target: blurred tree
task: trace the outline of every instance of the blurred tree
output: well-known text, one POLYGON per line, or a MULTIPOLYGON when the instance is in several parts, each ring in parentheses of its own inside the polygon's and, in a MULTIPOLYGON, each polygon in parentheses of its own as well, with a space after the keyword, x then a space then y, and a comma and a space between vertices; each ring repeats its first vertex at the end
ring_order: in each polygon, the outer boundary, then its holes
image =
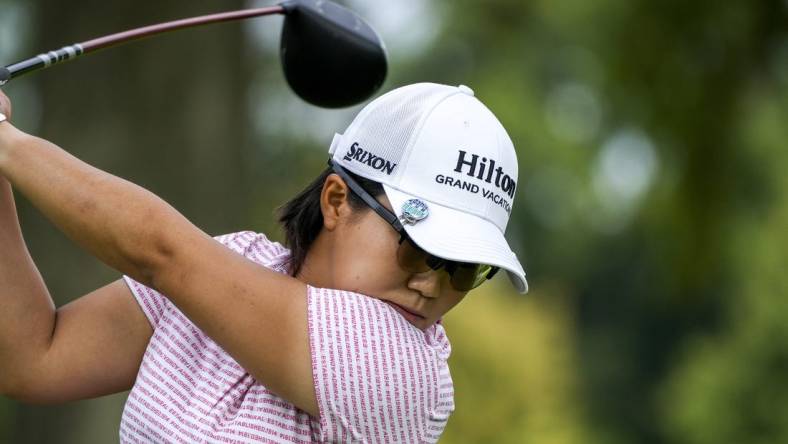
MULTIPOLYGON (((15 83, 33 82, 39 91, 41 116, 36 128, 26 129, 57 143, 89 163, 126 178, 157 193, 211 235, 243 228, 248 214, 243 159, 249 136, 245 97, 249 80, 242 27, 236 23, 182 31, 92 55, 73 63, 12 82, 6 90, 14 99, 15 83)), ((242 0, 189 3, 167 1, 145 4, 130 1, 110 2, 95 1, 74 3, 36 2, 32 9, 37 52, 151 23, 243 7, 242 0)), ((19 197, 24 232, 31 252, 59 306, 120 276, 73 246, 19 197)), ((115 442, 125 393, 108 398, 53 407, 17 406, 16 426, 8 442, 115 442)))
POLYGON ((767 187, 768 204, 755 206, 752 201, 741 202, 750 208, 732 215, 728 223, 733 227, 727 247, 732 259, 735 296, 728 303, 723 328, 687 341, 659 399, 662 414, 669 437, 675 442, 692 444, 721 443, 771 443, 788 441, 788 387, 784 376, 788 366, 788 299, 788 280, 785 274, 788 216, 788 177, 784 172, 788 165, 788 153, 785 149, 788 138, 788 128, 785 124, 788 113, 788 40, 784 40, 762 68, 763 75, 750 79, 734 126, 736 147, 755 161, 767 187))
MULTIPOLYGON (((737 298, 752 276, 740 275, 742 252, 735 248, 738 216, 770 205, 769 176, 738 133, 742 107, 751 82, 761 78, 785 30, 784 3, 776 1, 758 2, 738 1, 724 3, 696 2, 692 4, 640 2, 623 9, 617 25, 604 34, 606 45, 595 47, 607 65, 610 78, 606 92, 614 112, 613 119, 642 126, 654 138, 666 163, 665 179, 675 176, 675 182, 663 179, 633 228, 616 240, 600 245, 606 253, 604 262, 590 267, 583 288, 583 331, 604 333, 583 342, 591 353, 608 350, 604 343, 610 341, 622 345, 613 355, 627 375, 602 371, 611 364, 590 353, 587 358, 589 401, 600 408, 591 408, 607 429, 616 429, 623 441, 658 442, 681 437, 669 434, 659 418, 658 394, 684 342, 696 334, 727 329, 726 313, 738 306, 737 298), (611 386, 620 395, 609 398, 611 386)), ((708 431, 725 427, 723 417, 718 424, 696 425, 708 431)), ((783 158, 778 150, 769 155, 775 162, 783 158)), ((766 369, 759 366, 750 370, 754 375, 766 369)), ((733 397, 725 402, 738 404, 733 397)), ((739 410, 743 416, 753 413, 739 410)))

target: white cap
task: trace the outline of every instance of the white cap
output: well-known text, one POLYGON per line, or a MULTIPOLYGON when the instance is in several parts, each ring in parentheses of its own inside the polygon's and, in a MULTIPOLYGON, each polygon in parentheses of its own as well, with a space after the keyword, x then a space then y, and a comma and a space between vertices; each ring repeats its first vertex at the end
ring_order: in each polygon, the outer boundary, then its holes
POLYGON ((396 215, 402 217, 404 203, 416 198, 427 205, 428 216, 403 227, 414 242, 430 254, 450 260, 491 265, 505 269, 516 289, 524 294, 528 289, 524 270, 503 235, 511 213, 518 176, 517 156, 511 140, 502 125, 489 109, 477 99, 471 89, 463 85, 456 87, 430 83, 419 83, 395 89, 377 98, 361 110, 344 134, 336 134, 329 151, 334 162, 355 174, 381 183, 396 215))

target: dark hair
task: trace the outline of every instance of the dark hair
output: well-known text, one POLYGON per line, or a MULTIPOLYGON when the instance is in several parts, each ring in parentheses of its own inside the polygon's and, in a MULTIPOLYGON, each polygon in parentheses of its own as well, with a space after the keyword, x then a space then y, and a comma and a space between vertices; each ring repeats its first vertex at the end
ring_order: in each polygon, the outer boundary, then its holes
MULTIPOLYGON (((308 251, 323 227, 323 218, 320 206, 320 198, 323 186, 327 177, 334 172, 329 166, 302 191, 296 196, 278 208, 277 212, 278 220, 283 226, 285 237, 285 245, 291 249, 291 255, 288 265, 291 276, 296 276, 302 267, 308 251)), ((349 176, 360 184, 363 189, 376 197, 384 193, 383 186, 379 183, 357 175, 348 171, 349 176)), ((368 207, 361 198, 351 191, 349 195, 348 202, 353 210, 362 210, 368 207)))

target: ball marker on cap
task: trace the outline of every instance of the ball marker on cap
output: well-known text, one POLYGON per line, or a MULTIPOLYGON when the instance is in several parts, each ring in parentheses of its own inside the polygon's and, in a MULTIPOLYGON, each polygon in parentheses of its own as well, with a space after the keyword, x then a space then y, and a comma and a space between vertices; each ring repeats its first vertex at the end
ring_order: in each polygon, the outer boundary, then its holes
POLYGON ((418 199, 411 199, 402 204, 402 214, 400 217, 401 222, 404 224, 414 225, 424 219, 429 215, 429 210, 427 204, 418 199))

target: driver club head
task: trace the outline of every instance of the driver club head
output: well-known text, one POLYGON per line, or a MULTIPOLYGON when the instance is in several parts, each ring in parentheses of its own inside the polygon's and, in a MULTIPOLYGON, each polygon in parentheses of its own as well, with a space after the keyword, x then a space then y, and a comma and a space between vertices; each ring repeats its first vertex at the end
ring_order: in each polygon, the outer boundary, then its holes
POLYGON ((293 0, 281 4, 286 14, 282 31, 280 54, 285 77, 292 90, 305 101, 321 107, 337 108, 355 105, 369 98, 381 87, 387 72, 387 59, 384 44, 375 31, 355 13, 331 1, 317 0, 293 0))

